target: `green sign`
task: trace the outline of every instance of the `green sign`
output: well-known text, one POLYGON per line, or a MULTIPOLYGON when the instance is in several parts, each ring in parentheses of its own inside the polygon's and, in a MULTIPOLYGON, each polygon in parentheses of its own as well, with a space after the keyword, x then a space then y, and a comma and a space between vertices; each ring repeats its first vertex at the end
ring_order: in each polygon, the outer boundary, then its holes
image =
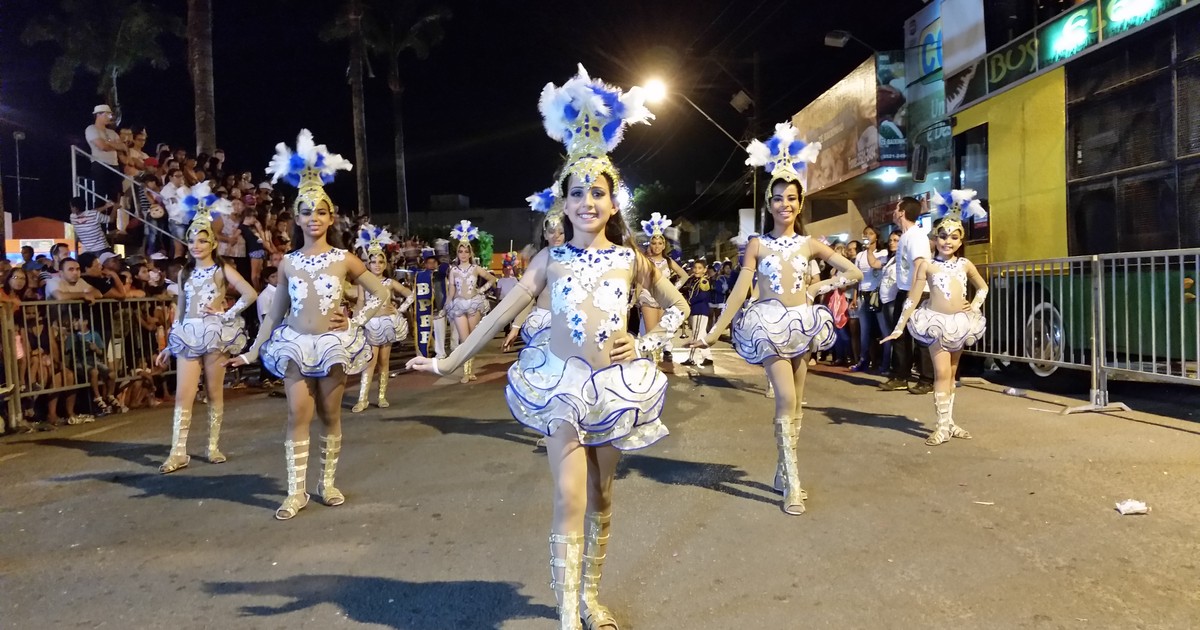
POLYGON ((1124 31, 1143 24, 1170 10, 1181 6, 1181 0, 1104 0, 1103 4, 1104 10, 1103 16, 1104 20, 1103 33, 1105 38, 1111 37, 1124 31))
POLYGON ((998 50, 988 55, 986 59, 987 79, 989 92, 997 90, 1025 77, 1034 74, 1038 68, 1038 39, 1032 31, 998 50))
POLYGON ((1093 0, 1066 13, 1059 18, 1038 29, 1038 41, 1039 67, 1046 67, 1060 61, 1067 59, 1096 44, 1099 40, 1100 23, 1097 3, 1093 0))

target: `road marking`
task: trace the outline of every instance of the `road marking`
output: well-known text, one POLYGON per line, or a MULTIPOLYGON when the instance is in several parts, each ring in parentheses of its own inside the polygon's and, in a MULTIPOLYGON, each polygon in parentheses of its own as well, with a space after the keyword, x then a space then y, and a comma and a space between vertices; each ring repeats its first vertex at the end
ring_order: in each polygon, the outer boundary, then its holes
POLYGON ((131 420, 117 423, 108 425, 77 434, 73 437, 80 438, 87 437, 98 434, 123 426, 133 423, 131 420))
POLYGON ((0 456, 0 462, 8 461, 27 454, 28 451, 22 452, 7 454, 9 455, 0 456))

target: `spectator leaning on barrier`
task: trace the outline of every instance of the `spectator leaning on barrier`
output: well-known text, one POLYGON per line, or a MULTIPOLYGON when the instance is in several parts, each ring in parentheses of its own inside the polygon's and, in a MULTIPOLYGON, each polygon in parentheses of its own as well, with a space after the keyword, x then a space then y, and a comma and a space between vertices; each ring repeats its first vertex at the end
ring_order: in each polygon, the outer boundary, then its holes
POLYGON ((107 105, 98 105, 93 109, 94 123, 86 128, 85 135, 90 147, 92 160, 90 170, 97 194, 104 196, 107 200, 114 201, 119 198, 121 190, 121 180, 117 173, 109 168, 120 171, 120 155, 127 153, 128 147, 121 141, 117 132, 112 129, 113 115, 111 108, 107 105))
POLYGON ((103 298, 114 299, 125 299, 126 295, 125 286, 119 275, 111 270, 103 268, 103 263, 116 255, 110 252, 99 256, 92 253, 84 253, 79 256, 78 264, 82 271, 82 279, 97 290, 103 298))
POLYGON ((81 252, 88 252, 96 254, 112 251, 106 236, 106 229, 111 221, 110 213, 115 204, 111 201, 98 208, 90 210, 85 210, 85 200, 81 197, 74 197, 70 203, 70 221, 74 228, 81 252))
POLYGON ((70 258, 61 261, 59 276, 52 289, 48 289, 48 299, 63 301, 83 300, 88 302, 92 302, 104 296, 90 284, 82 280, 81 268, 79 262, 70 258))

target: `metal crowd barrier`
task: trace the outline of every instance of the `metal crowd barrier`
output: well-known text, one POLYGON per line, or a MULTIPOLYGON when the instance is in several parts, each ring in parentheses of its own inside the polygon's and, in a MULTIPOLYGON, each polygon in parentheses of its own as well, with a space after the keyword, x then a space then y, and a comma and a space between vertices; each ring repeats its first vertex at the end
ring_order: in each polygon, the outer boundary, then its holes
POLYGON ((1107 382, 1110 376, 1145 381, 1200 385, 1200 310, 1196 302, 1196 282, 1200 277, 1200 248, 1069 257, 1057 259, 977 265, 991 289, 985 309, 988 320, 988 333, 984 340, 967 352, 999 361, 1026 363, 1035 376, 1048 377, 1059 369, 1087 370, 1091 376, 1090 403, 1064 410, 1063 414, 1090 411, 1128 410, 1125 405, 1109 401, 1107 382))
MULTIPOLYGON (((86 392, 76 401, 77 409, 66 409, 61 416, 65 419, 79 409, 86 409, 92 397, 90 391, 92 377, 115 383, 118 389, 125 389, 136 379, 147 387, 153 387, 155 379, 174 374, 172 363, 166 369, 154 367, 154 359, 164 346, 173 313, 174 300, 139 298, 124 300, 100 300, 90 303, 79 301, 47 301, 25 302, 16 307, 5 303, 0 311, 0 332, 3 336, 4 385, 13 387, 7 401, 8 428, 12 429, 22 420, 24 409, 35 409, 40 417, 44 411, 37 398, 49 397, 43 404, 59 404, 59 397, 86 392), (84 333, 85 327, 97 335, 84 333)), ((174 391, 174 379, 170 378, 166 384, 167 391, 174 391)))

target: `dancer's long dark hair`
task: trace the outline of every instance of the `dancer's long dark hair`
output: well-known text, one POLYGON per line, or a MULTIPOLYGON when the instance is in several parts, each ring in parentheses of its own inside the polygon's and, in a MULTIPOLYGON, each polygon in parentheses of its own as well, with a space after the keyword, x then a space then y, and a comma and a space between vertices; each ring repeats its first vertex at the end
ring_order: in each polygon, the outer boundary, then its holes
MULTIPOLYGON (((782 178, 776 178, 770 181, 767 191, 771 191, 776 184, 781 183, 786 183, 789 187, 794 185, 801 200, 801 205, 799 210, 796 214, 795 223, 795 230, 798 235, 802 235, 806 234, 803 219, 803 210, 804 192, 799 182, 791 180, 786 180, 782 178)), ((770 210, 770 194, 765 201, 767 207, 766 209, 763 230, 764 235, 774 230, 774 218, 770 210)))
MULTIPOLYGON (((645 278, 651 284, 657 279, 658 273, 657 267, 650 261, 634 239, 633 232, 625 221, 621 211, 615 207, 614 199, 614 211, 605 224, 605 236, 611 243, 622 245, 631 249, 636 253, 635 278, 645 278)), ((570 242, 573 238, 573 225, 564 211, 563 228, 565 242, 570 242)), ((612 177, 607 173, 600 173, 609 185, 609 193, 611 198, 615 187, 612 177)), ((572 174, 566 174, 562 177, 560 190, 569 191, 569 185, 572 174)))

